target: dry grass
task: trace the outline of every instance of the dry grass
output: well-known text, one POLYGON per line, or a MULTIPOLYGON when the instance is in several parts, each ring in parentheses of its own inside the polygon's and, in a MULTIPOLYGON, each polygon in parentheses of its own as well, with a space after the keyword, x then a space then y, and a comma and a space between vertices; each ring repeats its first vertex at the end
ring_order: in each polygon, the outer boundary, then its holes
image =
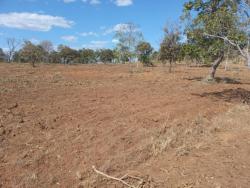
POLYGON ((170 150, 175 150, 177 155, 185 155, 193 149, 198 148, 207 143, 213 141, 215 137, 217 132, 243 131, 245 130, 248 131, 250 130, 250 117, 249 115, 250 111, 250 107, 247 105, 236 105, 224 114, 220 114, 211 120, 206 119, 205 117, 199 116, 194 120, 188 123, 184 124, 177 121, 168 124, 166 123, 158 130, 154 134, 151 138, 152 146, 151 150, 154 157, 170 150))

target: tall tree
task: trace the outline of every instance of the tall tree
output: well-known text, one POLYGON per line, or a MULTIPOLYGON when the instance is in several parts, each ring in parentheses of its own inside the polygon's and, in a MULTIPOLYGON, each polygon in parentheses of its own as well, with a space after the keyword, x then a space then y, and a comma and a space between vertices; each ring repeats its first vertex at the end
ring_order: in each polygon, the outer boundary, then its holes
POLYGON ((116 28, 116 32, 114 38, 114 39, 118 41, 117 45, 117 49, 119 50, 122 57, 121 59, 125 59, 124 57, 128 56, 130 62, 134 61, 133 60, 136 56, 136 46, 137 46, 139 42, 141 42, 143 38, 142 33, 140 30, 138 26, 133 23, 127 23, 125 24, 120 24, 118 28, 116 28))
POLYGON ((208 0, 204 1, 200 0, 191 0, 184 4, 184 13, 189 20, 193 16, 192 22, 186 29, 188 40, 191 43, 199 46, 203 48, 204 57, 209 61, 213 61, 212 65, 212 69, 210 74, 210 78, 214 79, 217 68, 224 59, 225 49, 228 49, 226 45, 234 45, 238 50, 242 51, 243 46, 246 46, 246 34, 240 27, 240 20, 238 16, 239 10, 239 4, 243 1, 239 0, 208 0), (237 44, 234 42, 237 41, 237 44))
POLYGON ((21 43, 21 42, 14 38, 7 38, 6 40, 8 48, 7 57, 8 59, 6 60, 10 63, 11 61, 12 63, 13 57, 18 47, 21 43))
POLYGON ((41 42, 40 41, 39 46, 43 49, 45 53, 44 54, 43 61, 47 63, 49 63, 49 58, 50 54, 54 49, 53 50, 53 45, 51 41, 45 40, 41 42))
POLYGON ((239 53, 246 61, 246 63, 250 69, 250 55, 249 51, 250 45, 250 1, 246 0, 231 0, 231 2, 237 5, 237 14, 235 12, 235 15, 237 15, 236 20, 237 28, 241 33, 233 33, 236 35, 227 35, 223 34, 219 35, 207 33, 204 34, 207 36, 213 38, 217 38, 222 40, 229 45, 230 45, 236 49, 239 53))

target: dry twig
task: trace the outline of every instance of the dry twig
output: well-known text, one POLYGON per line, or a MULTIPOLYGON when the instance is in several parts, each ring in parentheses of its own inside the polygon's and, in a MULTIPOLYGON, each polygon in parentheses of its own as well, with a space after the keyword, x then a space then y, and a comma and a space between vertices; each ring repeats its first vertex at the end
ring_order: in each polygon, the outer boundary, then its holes
POLYGON ((127 175, 127 174, 121 177, 122 178, 117 178, 106 174, 98 170, 97 170, 95 166, 92 166, 93 170, 98 174, 103 176, 109 179, 111 179, 119 182, 131 188, 140 188, 144 182, 144 180, 138 177, 127 175), (124 182, 124 179, 128 179, 129 178, 134 179, 139 181, 139 184, 136 186, 128 184, 125 180, 124 182))

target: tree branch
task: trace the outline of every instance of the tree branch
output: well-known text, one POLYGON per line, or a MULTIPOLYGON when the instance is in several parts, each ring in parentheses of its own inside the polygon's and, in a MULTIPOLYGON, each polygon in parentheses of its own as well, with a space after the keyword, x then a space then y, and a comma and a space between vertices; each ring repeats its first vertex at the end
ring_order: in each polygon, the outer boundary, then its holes
POLYGON ((130 188, 137 188, 141 187, 141 186, 144 182, 144 180, 140 178, 132 176, 127 175, 127 174, 121 177, 122 178, 117 178, 106 174, 98 170, 97 170, 95 166, 92 166, 93 169, 96 173, 101 175, 109 179, 111 179, 119 182, 129 187, 130 188), (123 180, 127 178, 130 178, 135 179, 139 181, 140 181, 140 182, 138 186, 134 186, 129 184, 125 181, 123 180))
POLYGON ((215 35, 204 33, 204 35, 212 38, 218 38, 223 40, 227 42, 233 46, 237 48, 241 55, 246 59, 248 58, 247 55, 248 54, 245 54, 238 44, 234 42, 226 37, 215 35))

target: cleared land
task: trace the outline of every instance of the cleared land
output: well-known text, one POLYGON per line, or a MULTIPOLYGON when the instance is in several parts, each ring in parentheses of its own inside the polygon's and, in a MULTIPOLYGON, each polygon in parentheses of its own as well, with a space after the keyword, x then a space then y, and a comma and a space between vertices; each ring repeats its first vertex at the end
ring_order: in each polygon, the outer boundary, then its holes
MULTIPOLYGON (((131 73, 128 65, 82 65, 76 66, 42 65, 35 69, 27 65, 18 65, 0 64, 0 187, 74 187, 121 188, 122 184, 99 175, 92 169, 93 164, 98 170, 115 177, 120 177, 126 174, 142 178, 144 182, 141 187, 236 187, 249 188, 250 181, 250 73, 243 67, 235 67, 230 71, 218 70, 218 76, 223 77, 218 84, 208 84, 200 80, 208 73, 209 68, 189 67, 181 66, 176 68, 175 73, 170 74, 161 67, 148 68, 136 73, 131 73)), ((136 186, 138 182, 133 179, 125 179, 132 185, 136 186)))

